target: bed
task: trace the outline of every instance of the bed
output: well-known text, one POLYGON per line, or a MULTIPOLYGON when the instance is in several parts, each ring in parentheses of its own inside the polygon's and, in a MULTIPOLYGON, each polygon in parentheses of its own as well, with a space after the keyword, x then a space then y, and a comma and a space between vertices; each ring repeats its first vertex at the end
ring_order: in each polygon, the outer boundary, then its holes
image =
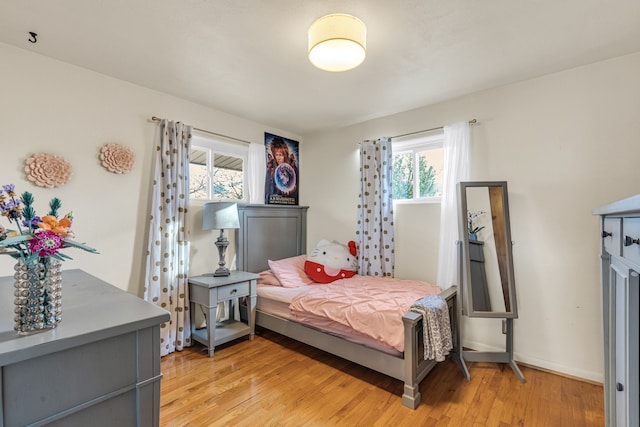
MULTIPOLYGON (((344 339, 339 331, 326 332, 318 328, 299 323, 288 316, 286 311, 274 311, 265 306, 265 301, 259 296, 255 316, 257 326, 268 329, 389 376, 404 382, 404 390, 402 396, 402 404, 414 410, 420 403, 421 399, 419 384, 436 365, 436 360, 424 360, 424 338, 422 314, 408 310, 402 317, 403 352, 379 346, 366 340, 344 339)), ((293 206, 259 205, 240 204, 238 208, 240 217, 240 227, 236 242, 236 263, 239 270, 259 273, 269 269, 269 260, 279 260, 303 255, 306 250, 306 223, 307 207, 293 206)), ((450 288, 438 294, 447 302, 452 333, 453 348, 450 354, 451 359, 459 361, 460 347, 458 328, 456 289, 450 288)), ((300 290, 295 290, 290 293, 295 296, 300 290)))

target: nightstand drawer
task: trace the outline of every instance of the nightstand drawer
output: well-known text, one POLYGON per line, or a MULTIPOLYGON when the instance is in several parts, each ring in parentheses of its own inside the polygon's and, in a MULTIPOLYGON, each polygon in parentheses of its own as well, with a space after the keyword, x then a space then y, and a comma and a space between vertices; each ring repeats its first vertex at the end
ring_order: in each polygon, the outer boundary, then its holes
POLYGON ((249 282, 243 282, 229 285, 221 286, 217 288, 217 300, 220 301, 236 298, 240 296, 244 296, 249 295, 249 282))

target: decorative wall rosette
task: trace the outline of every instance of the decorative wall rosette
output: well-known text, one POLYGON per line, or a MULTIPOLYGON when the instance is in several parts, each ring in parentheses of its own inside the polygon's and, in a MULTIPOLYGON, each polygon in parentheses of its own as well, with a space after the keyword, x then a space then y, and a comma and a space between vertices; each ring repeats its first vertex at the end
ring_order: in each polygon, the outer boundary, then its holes
POLYGON ((110 143, 105 145, 101 148, 100 157, 103 166, 110 172, 120 174, 128 173, 132 168, 135 162, 135 154, 131 149, 123 145, 114 143, 110 143))
POLYGON ((67 183, 70 179, 72 172, 72 166, 64 158, 48 153, 37 153, 26 159, 26 165, 24 169, 28 180, 32 182, 37 186, 49 188, 59 187, 67 183))

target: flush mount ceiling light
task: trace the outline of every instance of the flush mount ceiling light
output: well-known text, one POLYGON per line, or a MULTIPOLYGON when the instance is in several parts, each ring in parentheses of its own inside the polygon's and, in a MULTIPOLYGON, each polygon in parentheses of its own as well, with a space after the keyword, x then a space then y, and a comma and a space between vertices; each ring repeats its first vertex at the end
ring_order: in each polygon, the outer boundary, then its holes
POLYGON ((322 70, 336 72, 346 71, 355 68, 364 61, 366 54, 366 26, 361 20, 353 16, 345 14, 330 14, 317 19, 308 30, 308 55, 311 63, 322 70))

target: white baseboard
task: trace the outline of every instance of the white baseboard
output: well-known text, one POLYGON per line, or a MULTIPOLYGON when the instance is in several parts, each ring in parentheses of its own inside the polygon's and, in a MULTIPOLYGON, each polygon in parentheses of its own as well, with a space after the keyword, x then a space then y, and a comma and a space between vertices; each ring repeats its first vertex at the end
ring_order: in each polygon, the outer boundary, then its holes
MULTIPOLYGON (((602 384, 604 380, 603 373, 578 369, 572 366, 568 366, 552 362, 531 357, 515 352, 514 355, 514 360, 529 367, 542 370, 561 375, 573 377, 577 379, 582 379, 591 382, 602 384)), ((505 351, 504 348, 500 348, 489 346, 483 343, 470 341, 465 341, 464 347, 480 351, 505 351)))

